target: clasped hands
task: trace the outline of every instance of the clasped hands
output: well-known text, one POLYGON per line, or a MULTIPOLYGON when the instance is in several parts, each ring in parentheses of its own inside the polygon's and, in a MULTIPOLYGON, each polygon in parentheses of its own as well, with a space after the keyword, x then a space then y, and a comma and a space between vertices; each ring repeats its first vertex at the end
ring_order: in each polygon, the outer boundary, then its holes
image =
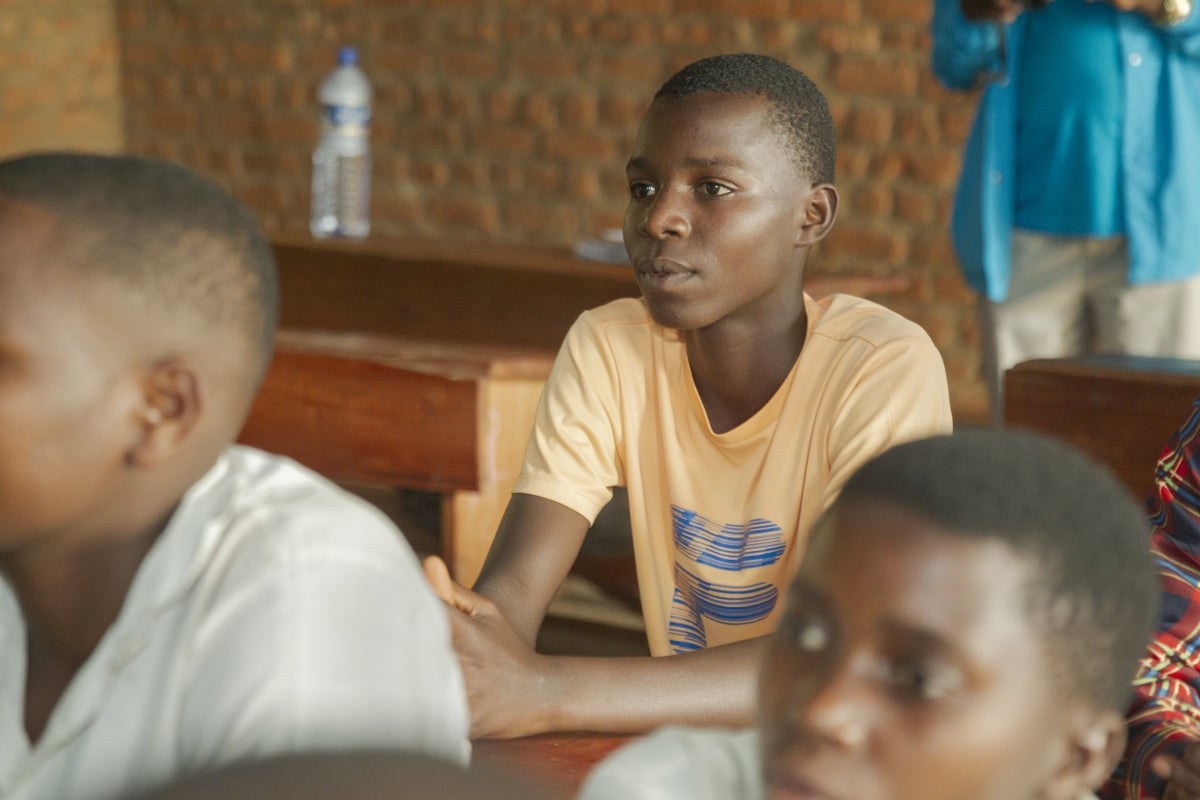
POLYGON ((512 738, 548 731, 553 715, 553 692, 549 690, 553 673, 553 658, 536 653, 532 643, 525 641, 514 629, 492 601, 454 581, 442 559, 432 555, 422 563, 425 575, 437 595, 448 605, 453 641, 465 681, 471 717, 471 738, 512 738))

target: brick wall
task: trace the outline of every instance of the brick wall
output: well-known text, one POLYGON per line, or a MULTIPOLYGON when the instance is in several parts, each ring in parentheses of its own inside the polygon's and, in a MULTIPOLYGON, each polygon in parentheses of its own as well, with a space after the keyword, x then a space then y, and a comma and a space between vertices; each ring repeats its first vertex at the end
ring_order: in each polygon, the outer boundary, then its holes
MULTIPOLYGON (((982 417, 984 409, 971 297, 958 276, 945 231, 959 154, 974 108, 974 98, 941 91, 928 69, 930 0, 213 0, 113 0, 119 33, 126 144, 130 150, 180 160, 216 178, 257 210, 269 232, 307 232, 309 160, 317 129, 316 86, 342 44, 355 44, 375 89, 373 227, 378 233, 567 245, 620 223, 625 197, 623 167, 640 114, 663 79, 687 61, 717 52, 749 50, 776 54, 807 72, 829 96, 839 134, 839 185, 844 199, 837 227, 810 259, 809 273, 908 274, 913 288, 887 303, 926 327, 945 355, 956 413, 962 418, 982 417)), ((109 3, 36 0, 16 5, 80 11, 109 3)))
POLYGON ((113 0, 0 0, 0 156, 53 147, 115 153, 124 146, 120 91, 118 49, 114 26, 113 0))

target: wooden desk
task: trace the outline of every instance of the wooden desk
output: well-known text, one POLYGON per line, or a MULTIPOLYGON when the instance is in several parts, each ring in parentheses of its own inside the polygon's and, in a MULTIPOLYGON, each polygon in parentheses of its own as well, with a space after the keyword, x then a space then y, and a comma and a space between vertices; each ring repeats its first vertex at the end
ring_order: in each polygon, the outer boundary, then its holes
MULTIPOLYGON (((560 248, 412 240, 368 239, 363 241, 298 239, 276 241, 273 245, 280 272, 281 327, 366 332, 433 341, 542 348, 555 352, 573 321, 584 311, 619 298, 641 295, 631 266, 583 260, 560 248)), ((905 275, 813 275, 806 279, 805 290, 816 298, 839 292, 868 297, 882 297, 907 290, 911 280, 905 275)))
POLYGON ((638 296, 640 292, 630 267, 582 260, 565 250, 505 245, 374 239, 362 240, 279 240, 273 244, 280 276, 282 328, 349 330, 433 341, 540 348, 555 352, 574 319, 583 311, 619 298, 638 296))
POLYGON ((275 357, 239 440, 244 443, 289 456, 337 482, 398 486, 437 492, 442 495, 443 554, 455 575, 469 584, 477 575, 515 481, 541 390, 553 361, 551 353, 508 347, 437 343, 346 332, 283 330, 279 335, 275 357))
POLYGON ((636 737, 616 735, 568 733, 540 735, 509 740, 479 740, 473 743, 473 763, 484 764, 514 772, 519 776, 531 779, 553 791, 563 793, 563 797, 574 797, 587 775, 596 764, 618 747, 636 737))
MULTIPOLYGON (((295 458, 337 482, 376 484, 434 491, 442 495, 443 552, 456 579, 470 586, 479 571, 505 507, 520 464, 540 393, 554 356, 569 327, 583 310, 640 293, 630 266, 584 261, 561 249, 370 238, 364 241, 297 239, 273 243, 280 273, 281 325, 277 353, 240 441, 295 458)), ((837 291, 873 295, 902 291, 909 283, 904 276, 834 276, 810 280, 807 291, 818 296, 837 291)))
POLYGON ((273 242, 280 277, 281 327, 276 356, 240 440, 294 458, 336 481, 436 491, 442 495, 442 551, 455 577, 470 586, 482 565, 518 471, 542 386, 565 332, 584 309, 640 293, 630 268, 578 259, 564 249, 375 238, 360 241, 299 239, 273 242))
POLYGON ((1156 462, 1164 446, 1189 415, 1192 402, 1200 393, 1200 361, 1124 356, 1089 356, 1070 359, 1037 360, 1020 363, 1005 373, 1005 425, 1043 432, 1069 441, 1111 468, 1139 500, 1152 495, 1156 462))

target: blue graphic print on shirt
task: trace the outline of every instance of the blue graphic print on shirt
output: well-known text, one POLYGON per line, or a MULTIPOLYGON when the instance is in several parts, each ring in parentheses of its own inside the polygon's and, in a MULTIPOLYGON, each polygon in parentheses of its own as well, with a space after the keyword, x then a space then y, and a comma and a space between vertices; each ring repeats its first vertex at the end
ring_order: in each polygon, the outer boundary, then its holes
MULTIPOLYGON (((773 610, 778 600, 779 590, 773 583, 757 582, 748 585, 728 584, 705 580, 677 562, 669 632, 672 649, 677 653, 702 649, 708 644, 703 619, 725 624, 746 624, 763 619, 773 610)), ((672 505, 673 536, 676 550, 684 560, 729 572, 776 564, 785 552, 780 525, 758 517, 742 524, 716 523, 693 511, 672 505)))
POLYGON ((764 519, 753 519, 743 524, 717 524, 694 511, 672 506, 672 524, 675 547, 679 552, 697 563, 728 571, 739 571, 749 568, 774 564, 781 558, 785 549, 778 524, 764 519))

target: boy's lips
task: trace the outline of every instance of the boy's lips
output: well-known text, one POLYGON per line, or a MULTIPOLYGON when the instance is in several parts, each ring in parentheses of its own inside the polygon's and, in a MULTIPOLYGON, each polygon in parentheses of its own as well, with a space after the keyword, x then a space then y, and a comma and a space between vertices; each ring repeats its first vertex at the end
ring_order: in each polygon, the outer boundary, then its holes
POLYGON ((672 259, 660 256, 642 258, 637 261, 635 267, 637 273, 661 274, 672 273, 689 273, 694 271, 682 263, 672 259))
POLYGON ((666 288, 682 282, 693 275, 694 271, 681 263, 673 260, 661 257, 639 259, 635 265, 635 274, 639 283, 646 284, 661 288, 666 288))

